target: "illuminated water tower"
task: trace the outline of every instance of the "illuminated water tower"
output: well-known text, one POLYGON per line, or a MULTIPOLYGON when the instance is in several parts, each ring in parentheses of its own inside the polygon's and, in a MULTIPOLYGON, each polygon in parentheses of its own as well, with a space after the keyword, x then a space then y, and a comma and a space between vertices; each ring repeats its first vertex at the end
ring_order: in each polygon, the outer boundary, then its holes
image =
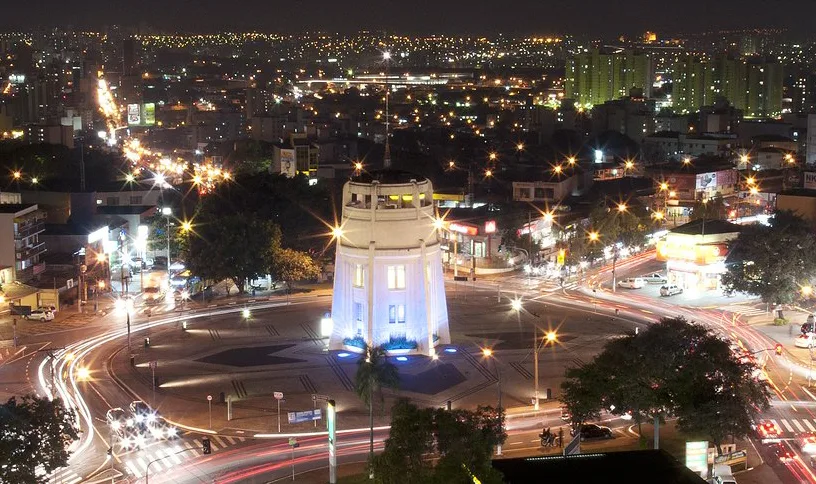
POLYGON ((383 170, 378 172, 360 173, 344 185, 341 229, 337 231, 336 263, 332 307, 333 328, 330 340, 330 349, 357 349, 364 342, 374 346, 382 344, 392 353, 434 354, 436 345, 450 343, 442 265, 433 205, 433 188, 431 182, 417 175, 395 170, 383 170))

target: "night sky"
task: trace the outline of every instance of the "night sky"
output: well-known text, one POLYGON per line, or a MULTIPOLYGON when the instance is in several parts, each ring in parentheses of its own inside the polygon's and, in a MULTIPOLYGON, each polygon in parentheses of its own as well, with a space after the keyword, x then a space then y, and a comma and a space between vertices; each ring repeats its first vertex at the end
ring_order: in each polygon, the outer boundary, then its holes
POLYGON ((786 28, 797 34, 815 33, 813 27, 816 16, 816 0, 671 0, 665 1, 627 0, 518 0, 514 2, 474 0, 423 0, 407 1, 385 0, 194 0, 17 0, 5 2, 0 17, 0 29, 21 28, 49 25, 98 27, 106 24, 147 25, 173 30, 210 31, 234 29, 255 29, 267 32, 295 32, 303 30, 320 30, 350 32, 362 29, 386 29, 402 33, 505 34, 554 33, 589 34, 594 38, 638 33, 648 29, 660 33, 695 32, 711 30, 767 27, 786 28))

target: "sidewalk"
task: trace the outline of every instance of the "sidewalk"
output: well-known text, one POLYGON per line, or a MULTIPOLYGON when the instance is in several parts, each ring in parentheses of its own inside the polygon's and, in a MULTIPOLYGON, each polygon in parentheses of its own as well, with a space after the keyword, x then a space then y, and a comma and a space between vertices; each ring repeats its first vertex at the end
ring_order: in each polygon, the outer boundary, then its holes
POLYGON ((774 326, 773 323, 776 313, 773 312, 761 315, 742 317, 742 322, 746 325, 750 326, 764 335, 781 344, 787 353, 801 366, 808 367, 811 363, 809 352, 807 348, 798 348, 794 346, 794 340, 800 333, 800 327, 806 320, 809 314, 800 308, 798 309, 788 309, 782 311, 789 324, 782 326, 774 326))

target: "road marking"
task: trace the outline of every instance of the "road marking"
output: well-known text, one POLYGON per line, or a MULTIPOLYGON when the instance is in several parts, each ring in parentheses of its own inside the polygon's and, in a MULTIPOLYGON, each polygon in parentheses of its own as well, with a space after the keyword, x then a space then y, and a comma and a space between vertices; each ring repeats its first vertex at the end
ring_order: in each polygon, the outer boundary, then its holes
POLYGON ((794 432, 794 430, 792 426, 790 425, 786 419, 780 419, 784 427, 790 432, 794 432))
POLYGON ((128 461, 127 460, 126 465, 130 471, 134 476, 139 477, 141 476, 141 473, 132 461, 128 461))
POLYGON ((82 481, 84 479, 83 478, 79 476, 75 476, 75 477, 67 481, 64 480, 60 481, 64 483, 62 484, 75 484, 82 481))
POLYGON ((202 448, 203 446, 202 442, 200 440, 196 439, 193 440, 197 448, 202 448))
POLYGON ((507 445, 521 445, 525 442, 512 442, 507 445))
POLYGON ((801 432, 803 432, 805 431, 804 427, 803 427, 799 424, 798 420, 794 419, 793 418, 792 422, 797 429, 801 432))
POLYGON ((182 463, 182 461, 181 457, 177 454, 177 450, 170 448, 165 449, 165 451, 168 456, 170 456, 169 458, 173 460, 177 465, 182 463))
POLYGON ((225 439, 232 445, 234 445, 236 442, 237 441, 233 438, 229 436, 224 436, 225 439))
POLYGON ((141 457, 137 457, 136 460, 139 465, 143 471, 147 469, 147 464, 141 457))
POLYGON ((222 439, 218 436, 213 436, 213 439, 218 443, 219 447, 223 448, 227 447, 227 443, 226 445, 222 439))
POLYGON ((816 431, 816 430, 809 421, 809 420, 804 419, 806 420, 803 420, 804 424, 807 426, 810 431, 816 431))

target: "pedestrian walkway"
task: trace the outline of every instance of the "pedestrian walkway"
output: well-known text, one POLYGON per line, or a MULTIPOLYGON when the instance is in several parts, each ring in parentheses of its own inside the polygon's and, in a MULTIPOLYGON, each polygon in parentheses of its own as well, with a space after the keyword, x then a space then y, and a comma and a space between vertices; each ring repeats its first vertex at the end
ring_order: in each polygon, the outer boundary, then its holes
POLYGON ((724 311, 746 316, 757 316, 764 315, 768 314, 766 310, 761 308, 756 307, 755 303, 748 302, 743 303, 739 303, 723 306, 716 308, 724 311))
POLYGON ((798 419, 789 419, 781 418, 768 420, 778 427, 782 433, 782 438, 794 438, 803 433, 811 433, 816 432, 816 419, 810 419, 806 418, 798 419))
POLYGON ((42 474, 43 481, 41 482, 48 483, 71 484, 76 484, 82 481, 83 478, 67 467, 63 467, 56 470, 47 475, 44 475, 44 471, 40 468, 38 474, 42 474))
MULTIPOLYGON (((135 450, 119 456, 128 473, 133 476, 139 478, 144 477, 147 472, 148 464, 150 468, 150 475, 159 474, 163 471, 168 470, 187 461, 203 455, 203 445, 201 436, 174 442, 162 442, 140 450, 135 450)), ((214 454, 231 446, 239 444, 247 440, 245 437, 238 437, 209 435, 211 450, 214 454)))

